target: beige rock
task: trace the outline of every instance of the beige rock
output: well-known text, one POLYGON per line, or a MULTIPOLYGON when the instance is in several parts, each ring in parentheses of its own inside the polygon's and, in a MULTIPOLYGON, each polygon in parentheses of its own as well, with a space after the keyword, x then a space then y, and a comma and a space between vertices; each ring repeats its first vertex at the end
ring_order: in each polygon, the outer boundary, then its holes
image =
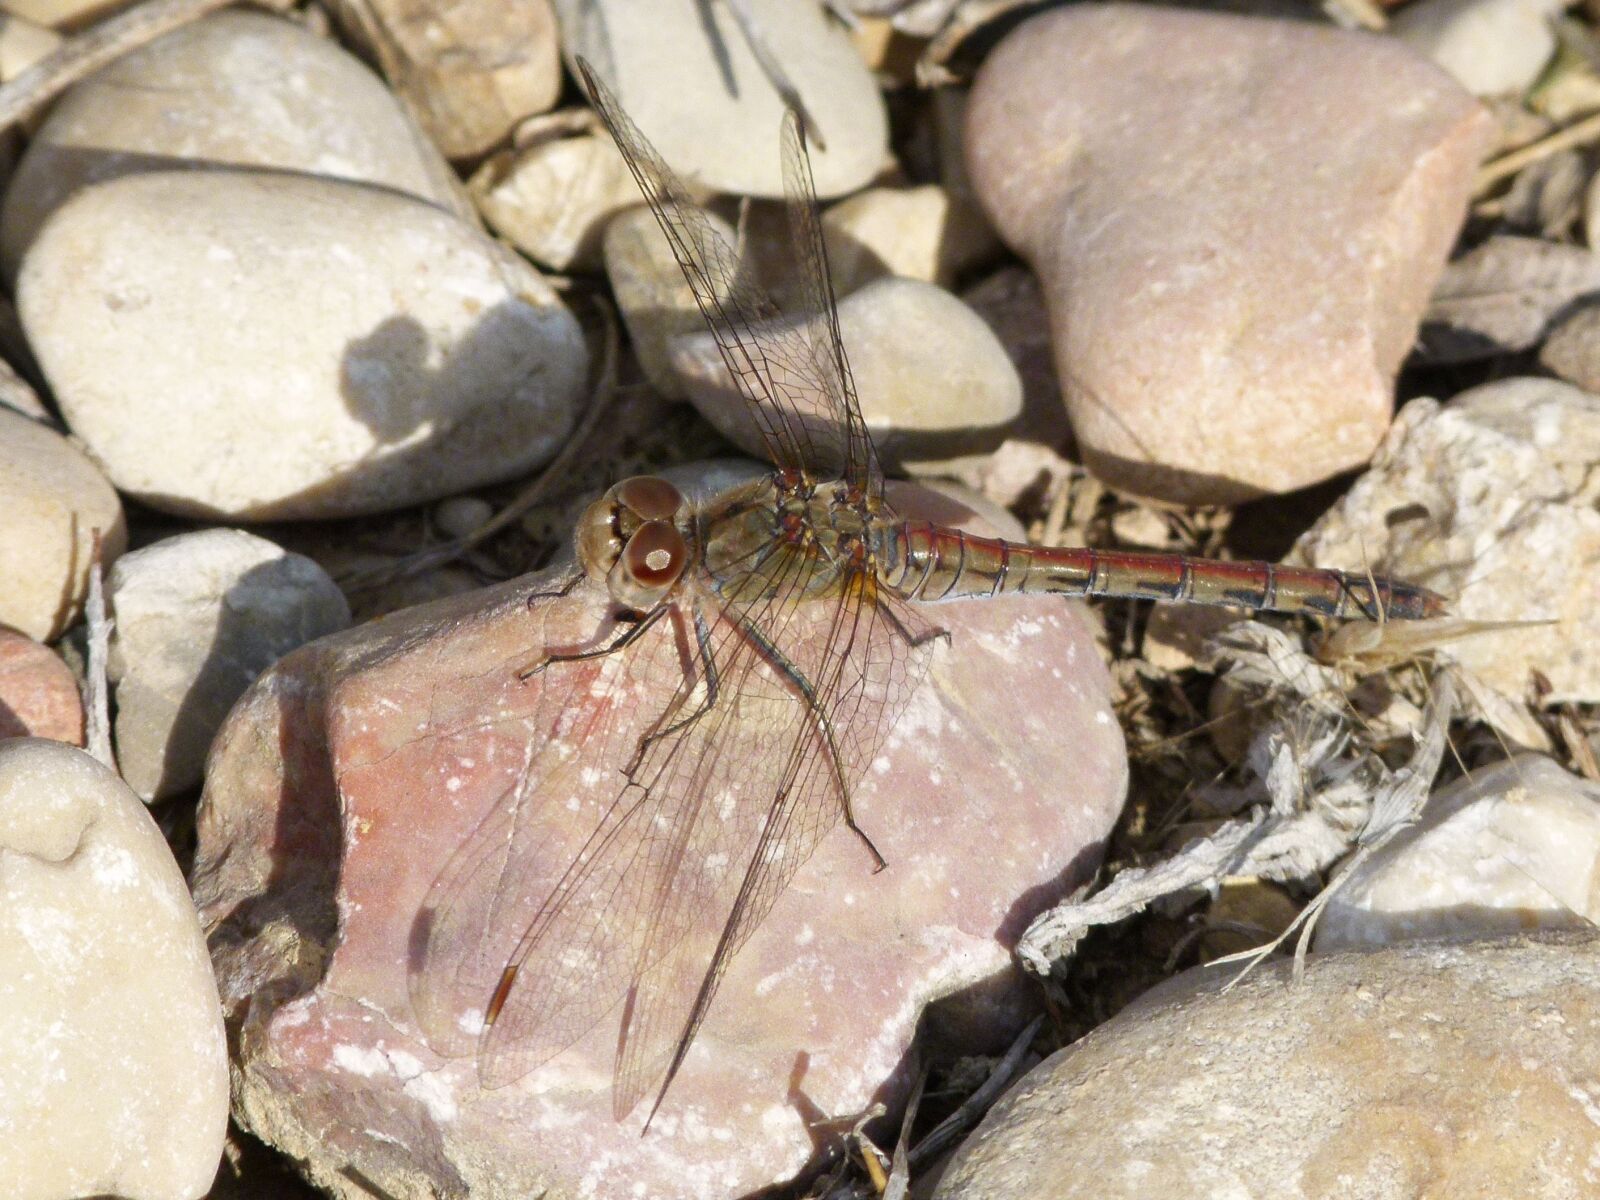
POLYGON ((996 242, 979 211, 936 183, 910 188, 874 187, 861 192, 830 207, 823 215, 822 226, 834 287, 843 296, 883 276, 899 276, 949 286, 957 274, 988 256, 996 242))
POLYGON ((66 28, 83 26, 123 8, 130 7, 130 0, 7 0, 5 8, 7 15, 25 20, 38 26, 54 28, 66 28))
POLYGON ((49 740, 19 739, 0 742, 0 1012, 0 1130, 0 1171, 8 1195, 30 1200, 63 1200, 92 1194, 194 1200, 206 1195, 219 1164, 229 1109, 227 1052, 215 984, 186 884, 156 824, 117 776, 79 750, 49 740))
MULTIPOLYGON (((668 346, 673 337, 705 330, 705 320, 666 239, 651 211, 642 206, 618 214, 606 227, 604 242, 605 268, 641 369, 655 390, 667 398, 682 398, 686 393, 685 385, 675 372, 668 346)), ((730 247, 734 244, 734 230, 724 221, 709 212, 706 219, 730 247)))
MULTIPOLYGON (((690 182, 715 191, 767 197, 782 196, 779 139, 784 104, 761 69, 727 5, 706 6, 698 0, 555 0, 568 61, 579 55, 589 60, 667 163, 690 182)), ((873 179, 887 155, 887 123, 882 96, 844 28, 816 5, 782 0, 749 0, 747 6, 768 48, 800 94, 822 132, 810 147, 817 191, 823 199, 848 194, 873 179)))
MULTIPOLYGON (((844 298, 839 305, 840 328, 865 421, 885 462, 911 472, 948 473, 959 461, 996 447, 1022 408, 1021 382, 1003 348, 979 317, 945 290, 916 280, 889 277, 879 280, 844 298)), ((747 454, 767 457, 760 431, 708 331, 679 336, 668 344, 672 367, 701 414, 747 454)), ((793 334, 797 328, 787 318, 772 325, 774 332, 793 334)), ((801 386, 797 399, 801 404, 818 393, 801 386)), ((818 469, 841 465, 817 462, 818 469)))
POLYGON ((484 165, 468 185, 489 225, 540 264, 557 271, 594 270, 601 262, 601 244, 608 222, 618 213, 643 203, 637 184, 611 139, 598 134, 543 141, 499 156, 484 165))
POLYGON ((118 765, 126 782, 148 803, 198 785, 212 738, 236 700, 261 672, 293 648, 350 625, 350 611, 344 596, 318 564, 244 531, 217 528, 174 536, 126 554, 114 566, 107 583, 114 623, 110 668, 117 708, 114 730, 118 765))
POLYGON ((1324 951, 1421 939, 1489 937, 1534 929, 1585 929, 1600 923, 1600 785, 1569 774, 1546 757, 1525 755, 1473 772, 1430 797, 1418 823, 1397 835, 1349 876, 1322 913, 1314 948, 1324 951))
POLYGON ((1439 64, 1475 95, 1490 96, 1520 92, 1534 82, 1557 49, 1552 21, 1564 8, 1560 0, 1422 0, 1396 11, 1389 25, 1389 32, 1439 64))
POLYGON ((61 36, 52 30, 12 14, 12 6, 8 5, 8 13, 0 22, 0 81, 8 82, 38 61, 55 50, 62 42, 61 36))
POLYGON ((1269 1195, 1287 1200, 1405 1200, 1434 1195, 1564 1200, 1590 1193, 1600 1140, 1590 1105, 1591 1082, 1600 1072, 1600 941, 1585 935, 1540 935, 1464 945, 1410 944, 1381 951, 1312 955, 1304 981, 1293 983, 1287 961, 1264 966, 1227 992, 1239 965, 1188 974, 1141 999, 1073 1045, 1051 1056, 1002 1099, 958 1152, 933 1192, 934 1200, 1106 1200, 1269 1195))
POLYGON ((122 489, 167 512, 248 520, 342 516, 400 507, 514 476, 546 461, 565 440, 585 385, 586 353, 579 325, 536 271, 446 212, 397 193, 295 175, 244 172, 172 172, 120 178, 79 194, 60 210, 28 255, 19 282, 19 307, 27 332, 67 419, 122 489))
POLYGON ((74 445, 44 425, 8 409, 0 408, 0 564, 0 621, 38 640, 51 641, 77 620, 86 593, 95 532, 100 535, 102 562, 109 566, 126 545, 126 531, 119 497, 96 466, 74 445))
POLYGON ((1055 358, 1085 463, 1111 485, 1171 502, 1224 503, 1305 486, 1366 461, 1391 418, 1393 379, 1463 215, 1477 161, 1493 133, 1487 111, 1438 69, 1396 42, 1286 21, 1115 4, 1050 10, 1015 29, 984 62, 969 101, 967 145, 973 183, 997 229, 1041 275, 1055 337, 1055 358))
POLYGON ((365 65, 333 43, 281 18, 230 10, 195 21, 121 58, 71 89, 54 107, 32 142, 0 209, 0 267, 13 279, 23 254, 51 213, 83 187, 123 175, 188 167, 258 167, 371 184, 418 197, 469 218, 472 211, 447 165, 365 65))
POLYGON ((1549 702, 1600 700, 1600 543, 1600 518, 1592 499, 1593 462, 1600 461, 1600 399, 1557 380, 1514 377, 1468 390, 1444 406, 1427 399, 1413 400, 1404 407, 1372 467, 1296 545, 1293 561, 1362 571, 1367 563, 1378 573, 1422 584, 1448 597, 1452 616, 1470 622, 1527 622, 1524 627, 1479 632, 1444 642, 1433 652, 1458 663, 1489 688, 1518 703, 1526 696, 1535 670, 1549 681, 1549 702))
POLYGON ((1600 393, 1600 307, 1590 306, 1574 308, 1555 325, 1539 350, 1539 363, 1563 379, 1591 393, 1600 393))
MULTIPOLYGON (((736 1197, 798 1171, 816 1149, 809 1112, 844 1112, 904 1094, 903 1056, 924 1000, 971 986, 955 1035, 976 1050, 1017 1026, 1019 996, 1002 941, 1086 868, 1120 805, 1126 764, 1092 641, 1070 607, 1042 598, 918 607, 951 632, 855 794, 855 812, 890 864, 874 875, 860 841, 841 825, 823 839, 734 960, 686 1062, 644 1139, 641 1110, 619 1125, 610 1105, 621 997, 597 997, 596 1025, 566 1052, 504 1089, 480 1091, 472 1056, 444 1060, 422 1043, 406 971, 429 927, 418 908, 437 875, 527 766, 532 772, 524 817, 542 823, 516 888, 542 892, 571 860, 600 803, 615 795, 614 768, 679 681, 681 670, 583 666, 564 683, 548 670, 521 684, 515 674, 540 648, 590 637, 606 604, 591 585, 528 605, 529 592, 555 582, 550 574, 391 618, 297 652, 249 691, 218 739, 202 808, 195 885, 212 928, 226 1005, 241 1036, 238 1115, 252 1129, 302 1160, 317 1184, 350 1199, 374 1187, 409 1196, 448 1185, 481 1200, 540 1195, 701 1200, 736 1197), (615 710, 626 728, 575 743, 589 687, 606 679, 627 684, 638 706, 615 710), (262 925, 239 922, 246 913, 272 914, 262 925)), ((889 496, 907 515, 962 521, 961 507, 913 488, 889 496)), ((474 965, 493 958, 507 929, 486 909, 474 965)))
POLYGON ((457 0, 445 6, 420 0, 374 0, 368 4, 342 0, 334 5, 344 27, 355 32, 436 144, 448 158, 476 158, 502 143, 522 118, 550 109, 561 91, 558 31, 549 0, 457 0))
POLYGON ((84 710, 77 679, 64 661, 51 649, 15 631, 0 627, 0 739, 23 737, 45 738, 81 746, 84 740, 84 710))

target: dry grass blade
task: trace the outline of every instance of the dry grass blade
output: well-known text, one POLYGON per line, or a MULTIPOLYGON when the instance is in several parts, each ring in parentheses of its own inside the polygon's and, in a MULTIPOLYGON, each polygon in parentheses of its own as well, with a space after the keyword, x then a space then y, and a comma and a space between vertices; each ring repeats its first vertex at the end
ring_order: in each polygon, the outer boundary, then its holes
MULTIPOLYGON (((232 0, 148 0, 79 34, 0 88, 0 129, 8 128, 36 115, 68 87, 119 58, 169 32, 209 13, 229 6, 232 0)), ((288 4, 264 3, 260 6, 275 10, 287 9, 288 4)))
POLYGON ((87 644, 84 692, 86 749, 94 757, 113 771, 117 770, 111 735, 108 677, 109 641, 113 625, 107 615, 104 598, 102 561, 103 555, 100 531, 96 530, 92 536, 92 557, 89 566, 88 593, 85 605, 87 644))
POLYGON ((1482 166, 1475 180, 1475 195, 1481 196, 1506 179, 1515 175, 1525 167, 1549 156, 1569 149, 1581 147, 1600 139, 1600 112, 1587 116, 1534 142, 1510 152, 1482 166))

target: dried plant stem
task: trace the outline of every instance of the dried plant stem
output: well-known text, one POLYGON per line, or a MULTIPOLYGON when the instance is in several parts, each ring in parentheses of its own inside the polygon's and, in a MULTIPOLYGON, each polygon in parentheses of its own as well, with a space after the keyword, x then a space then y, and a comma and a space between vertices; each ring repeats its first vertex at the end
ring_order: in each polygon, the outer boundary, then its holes
MULTIPOLYGON (((70 85, 128 53, 173 30, 211 12, 228 6, 233 0, 149 0, 92 27, 71 39, 0 88, 0 130, 32 118, 70 85)), ((288 5, 261 1, 263 7, 281 9, 288 5)))
POLYGON ((1502 181, 1514 175, 1528 165, 1554 154, 1600 139, 1600 113, 1594 113, 1538 140, 1486 163, 1478 172, 1475 184, 1475 195, 1481 196, 1502 181))
POLYGON ((109 710, 109 687, 107 673, 112 623, 106 612, 103 585, 103 550, 100 532, 96 529, 92 536, 92 557, 89 565, 88 592, 85 604, 87 635, 84 693, 86 751, 113 771, 117 769, 112 743, 109 710))

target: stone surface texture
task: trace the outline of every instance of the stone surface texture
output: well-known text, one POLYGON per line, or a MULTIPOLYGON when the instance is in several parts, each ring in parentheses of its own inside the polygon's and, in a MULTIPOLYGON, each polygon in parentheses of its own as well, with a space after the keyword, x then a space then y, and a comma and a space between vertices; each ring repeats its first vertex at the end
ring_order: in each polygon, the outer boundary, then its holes
MULTIPOLYGON (((566 59, 587 58, 668 164, 690 184, 721 192, 770 197, 783 196, 779 140, 784 104, 760 68, 730 10, 722 5, 705 6, 697 0, 555 0, 566 59)), ((818 6, 779 0, 749 0, 747 7, 768 48, 805 101, 822 134, 812 139, 811 158, 817 192, 824 199, 841 196, 866 185, 887 159, 887 123, 883 98, 845 28, 818 6)))
POLYGON ((1478 159, 1491 143, 1492 121, 1484 108, 1439 69, 1393 40, 1286 21, 1113 4, 1062 8, 1033 18, 1005 37, 981 67, 969 104, 966 143, 974 188, 998 230, 1041 276, 1054 334, 1055 359, 1085 463, 1114 487, 1176 503, 1228 503, 1305 486, 1366 462, 1391 419, 1393 380, 1463 216, 1478 159))
MULTIPOLYGON (((247 693, 218 739, 202 808, 196 881, 231 1026, 241 1040, 236 1115, 250 1128, 304 1161, 315 1182, 344 1198, 376 1185, 392 1196, 575 1197, 731 1198, 794 1174, 819 1150, 813 1118, 904 1097, 907 1047, 923 1003, 956 991, 944 1019, 974 1049, 1017 1027, 1023 997, 1005 947, 1031 915, 1091 870, 1124 795, 1126 761, 1095 648, 1077 614, 1059 602, 971 603, 920 610, 952 632, 855 796, 855 813, 890 865, 875 875, 861 842, 841 824, 823 839, 734 961, 679 1076, 643 1139, 639 1109, 619 1125, 611 1113, 617 1007, 569 1049, 511 1086, 482 1092, 472 1057, 442 1059, 424 1044, 408 995, 407 965, 417 952, 418 905, 450 857, 547 744, 551 712, 600 667, 559 688, 548 670, 522 685, 515 675, 543 645, 573 645, 593 637, 603 606, 593 586, 529 607, 528 593, 555 580, 549 575, 392 616, 291 655, 247 693)), ((541 855, 516 876, 525 888, 548 888, 593 826, 584 804, 609 804, 617 782, 580 758, 540 780, 541 855)), ((677 682, 652 677, 631 682, 641 729, 677 682)), ((960 518, 950 500, 898 491, 890 500, 922 516, 960 518)))
POLYGON ((76 446, 43 424, 8 409, 0 408, 0 564, 0 622, 38 640, 53 640, 77 620, 86 591, 96 531, 100 535, 102 564, 110 565, 126 545, 126 529, 120 499, 103 474, 76 446))
POLYGON ((66 92, 32 140, 0 209, 0 265, 10 280, 47 217, 71 196, 89 185, 126 175, 187 167, 276 169, 388 188, 432 202, 467 218, 472 212, 447 164, 406 115, 382 82, 360 61, 333 42, 280 18, 237 10, 214 14, 185 26, 121 58, 66 92))
POLYGON ((114 733, 119 767, 126 782, 148 802, 197 786, 212 739, 236 700, 267 667, 295 647, 350 625, 350 611, 344 596, 320 566, 265 539, 241 531, 219 528, 178 535, 126 554, 116 564, 108 579, 109 604, 115 621, 109 673, 115 689, 116 711, 114 733))
POLYGON ((51 649, 18 632, 0 626, 0 739, 23 737, 44 738, 81 746, 84 740, 84 709, 77 679, 66 663, 51 649))
POLYGON ((1566 1200, 1596 1191, 1600 1133, 1592 1114, 1594 1081, 1600 1073, 1600 944, 1592 935, 1549 934, 1459 945, 1417 943, 1381 950, 1311 956, 1304 981, 1296 985, 1284 960, 1261 968, 1225 993, 1239 967, 1187 974, 1142 998, 1084 1038, 1047 1059, 1004 1097, 955 1156, 933 1193, 934 1200, 1122 1200, 1126 1198, 1267 1196, 1293 1200, 1407 1200, 1434 1195, 1566 1200))
MULTIPOLYGON (((988 325, 957 298, 937 286, 912 279, 886 277, 869 284, 838 302, 839 324, 863 416, 885 464, 913 473, 950 474, 952 462, 974 458, 998 445, 1022 410, 1022 385, 1010 358, 988 325)), ((673 374, 682 382, 698 411, 733 443, 753 456, 766 457, 760 431, 710 331, 702 330, 672 338, 667 347, 673 374)), ((796 323, 785 317, 772 326, 795 337, 804 336, 796 323)), ((820 392, 800 388, 801 405, 820 392)))
POLYGON ((7 1195, 22 1200, 71 1200, 81 1196, 114 1195, 132 1200, 196 1200, 206 1194, 219 1165, 230 1102, 227 1053, 215 982, 185 881, 153 819, 116 775, 79 750, 50 740, 17 739, 0 742, 0 1028, 0 1172, 7 1195))
POLYGON ((1593 497, 1593 464, 1600 459, 1600 399, 1561 381, 1527 377, 1501 380, 1462 392, 1444 406, 1423 397, 1405 405, 1372 466, 1347 493, 1296 545, 1293 561, 1381 573, 1427 586, 1448 597, 1451 615, 1467 622, 1522 621, 1521 627, 1483 631, 1445 641, 1436 650, 1501 695, 1521 703, 1536 670, 1549 680, 1548 702, 1600 700, 1600 529, 1593 497))
POLYGON ((1407 828, 1354 871, 1326 907, 1318 924, 1315 948, 1321 951, 1353 946, 1376 946, 1424 938, 1474 938, 1537 929, 1582 929, 1600 924, 1600 786, 1564 771, 1547 757, 1525 755, 1475 771, 1430 797, 1417 825, 1407 828))
POLYGON ((59 210, 26 257, 17 298, 25 328, 69 424, 88 444, 121 490, 180 515, 255 520, 345 516, 389 509, 511 477, 543 463, 563 444, 585 386, 586 348, 576 320, 534 268, 446 212, 398 193, 294 175, 240 171, 147 174, 121 178, 78 194, 59 210))

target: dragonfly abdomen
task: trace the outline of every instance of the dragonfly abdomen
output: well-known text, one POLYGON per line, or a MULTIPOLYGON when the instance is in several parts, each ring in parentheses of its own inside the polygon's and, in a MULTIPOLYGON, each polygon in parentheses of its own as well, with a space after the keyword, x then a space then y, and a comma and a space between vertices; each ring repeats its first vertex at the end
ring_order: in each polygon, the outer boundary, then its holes
POLYGON ((1290 567, 1264 562, 1224 562, 1167 554, 1030 546, 963 533, 925 521, 907 521, 885 528, 878 550, 879 576, 884 584, 907 599, 932 602, 1020 593, 1038 593, 1176 601, 1288 613, 1305 613, 1334 618, 1415 619, 1441 614, 1443 599, 1424 588, 1330 570, 1290 567))

